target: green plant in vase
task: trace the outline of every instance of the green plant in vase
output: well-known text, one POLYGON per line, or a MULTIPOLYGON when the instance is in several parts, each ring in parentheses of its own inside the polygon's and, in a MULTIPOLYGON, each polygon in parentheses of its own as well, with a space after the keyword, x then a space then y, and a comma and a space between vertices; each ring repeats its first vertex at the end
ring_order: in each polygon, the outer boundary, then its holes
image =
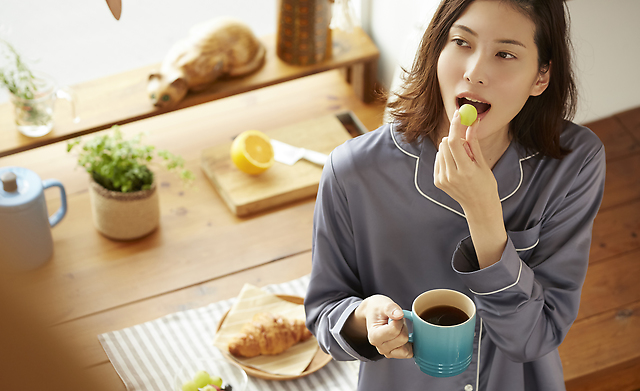
POLYGON ((7 41, 0 39, 0 86, 4 86, 10 92, 14 110, 15 122, 19 131, 28 137, 38 137, 49 133, 53 127, 53 111, 56 98, 63 98, 70 101, 75 123, 80 119, 75 115, 75 98, 72 90, 68 88, 57 88, 52 78, 42 73, 32 71, 15 48, 7 41))
POLYGON ((29 123, 34 125, 45 126, 50 122, 52 113, 42 107, 35 99, 43 88, 46 88, 46 81, 37 78, 13 46, 8 41, 0 40, 0 44, 2 44, 2 55, 0 65, 0 84, 7 88, 12 95, 12 102, 16 105, 17 123, 29 123))
POLYGON ((0 65, 0 83, 10 91, 15 96, 26 100, 33 99, 37 90, 33 73, 23 60, 19 54, 12 45, 8 42, 0 39, 0 43, 3 49, 0 53, 2 53, 0 65))
POLYGON ((194 174, 185 168, 183 159, 165 150, 157 151, 154 146, 142 145, 140 133, 130 140, 124 139, 118 125, 114 125, 111 131, 83 143, 80 137, 67 143, 68 153, 80 148, 77 164, 81 166, 91 175, 90 194, 95 225, 97 229, 107 237, 120 240, 128 240, 141 237, 153 231, 159 224, 159 204, 154 174, 149 168, 149 164, 155 164, 154 158, 159 158, 161 166, 171 172, 175 172, 184 183, 191 183, 195 178, 194 174))

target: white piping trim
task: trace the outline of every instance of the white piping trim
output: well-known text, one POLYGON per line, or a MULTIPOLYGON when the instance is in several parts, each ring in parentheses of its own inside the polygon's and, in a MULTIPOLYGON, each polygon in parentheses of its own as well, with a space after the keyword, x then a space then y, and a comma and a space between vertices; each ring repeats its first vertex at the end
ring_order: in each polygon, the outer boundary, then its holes
POLYGON ((535 153, 535 154, 519 159, 520 179, 518 185, 514 191, 500 200, 501 202, 509 198, 518 191, 522 183, 523 179, 523 173, 522 162, 531 158, 537 155, 539 153, 535 153))
POLYGON ((481 296, 494 294, 503 291, 512 287, 518 284, 519 281, 521 276, 522 266, 522 259, 520 262, 520 266, 518 275, 516 281, 512 284, 503 288, 491 292, 483 293, 479 293, 474 291, 470 289, 470 291, 476 295, 477 295, 481 296))
POLYGON ((414 177, 414 185, 418 192, 424 197, 436 204, 466 219, 466 216, 452 208, 437 201, 428 196, 419 188, 417 180, 418 180, 418 171, 420 158, 419 157, 408 152, 401 148, 397 142, 393 134, 393 125, 390 125, 390 131, 391 137, 396 147, 404 153, 416 159, 416 163, 414 177))
POLYGON ((360 358, 356 357, 352 354, 350 353, 348 348, 344 345, 342 343, 339 339, 334 336, 333 337, 334 339, 343 350, 345 352, 350 356, 355 359, 355 360, 360 361, 360 358))
MULTIPOLYGON (((476 391, 479 391, 479 373, 480 369, 481 351, 482 329, 483 331, 483 321, 481 317, 480 319, 480 323, 479 334, 478 343, 477 364, 476 385, 476 391)), ((477 311, 476 314, 477 316, 477 311)))
POLYGON ((461 213, 456 210, 433 199, 428 196, 419 188, 417 180, 418 180, 418 176, 419 158, 417 158, 416 162, 416 166, 414 178, 414 183, 416 188, 421 195, 438 205, 462 217, 466 219, 466 216, 462 213, 461 213))
MULTIPOLYGON (((358 361, 361 359, 357 357, 350 353, 350 348, 347 344, 346 347, 342 342, 339 333, 334 333, 334 328, 330 328, 330 332, 333 338, 338 344, 342 349, 346 353, 353 358, 358 361)), ((345 310, 339 319, 340 322, 342 317, 346 313, 350 314, 363 302, 361 301, 357 302, 352 302, 345 310), (352 311, 351 307, 355 307, 352 311)))
POLYGON ((531 246, 526 248, 520 249, 516 249, 517 252, 520 252, 529 250, 534 248, 535 247, 539 244, 539 239, 531 246))
MULTIPOLYGON (((418 177, 419 157, 406 151, 400 147, 394 136, 393 131, 393 124, 390 124, 390 134, 393 141, 397 148, 401 151, 407 155, 416 159, 416 166, 414 178, 414 184, 419 193, 426 198, 438 205, 466 219, 465 215, 431 198, 424 193, 422 191, 419 187, 417 181, 418 177)), ((539 153, 535 153, 526 157, 519 159, 520 179, 518 185, 513 192, 499 200, 502 202, 510 197, 518 191, 522 183, 523 179, 523 173, 522 162, 531 158, 537 155, 539 153)))
POLYGON ((395 138, 393 134, 393 124, 391 124, 390 127, 390 134, 393 141, 397 148, 407 155, 412 157, 416 159, 419 159, 419 156, 414 155, 406 151, 400 147, 395 138))

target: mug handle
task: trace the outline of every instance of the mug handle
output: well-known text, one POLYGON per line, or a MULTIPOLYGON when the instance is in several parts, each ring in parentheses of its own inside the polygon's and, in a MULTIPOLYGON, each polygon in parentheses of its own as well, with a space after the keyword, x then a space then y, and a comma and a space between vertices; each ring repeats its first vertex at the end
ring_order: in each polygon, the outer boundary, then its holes
POLYGON ((60 87, 56 92, 56 97, 58 98, 65 99, 69 101, 71 105, 73 120, 74 123, 78 123, 81 117, 77 116, 76 105, 77 98, 75 92, 71 88, 67 87, 60 87))
MULTIPOLYGON (((413 316, 411 311, 406 310, 402 310, 404 315, 404 319, 408 320, 413 322, 413 316)), ((408 337, 408 341, 409 343, 413 343, 413 333, 409 333, 408 337)), ((393 319, 389 318, 388 323, 389 324, 393 321, 395 321, 393 319)))
POLYGON ((43 188, 46 189, 50 187, 57 187, 60 189, 61 199, 61 205, 59 209, 55 213, 49 217, 49 221, 51 228, 58 224, 65 215, 67 210, 67 206, 66 193, 62 183, 55 179, 48 179, 43 181, 43 188))
MULTIPOLYGON (((403 310, 404 318, 412 322, 413 322, 413 317, 412 312, 407 310, 403 310)), ((409 343, 413 343, 413 332, 408 334, 408 341, 409 343)))

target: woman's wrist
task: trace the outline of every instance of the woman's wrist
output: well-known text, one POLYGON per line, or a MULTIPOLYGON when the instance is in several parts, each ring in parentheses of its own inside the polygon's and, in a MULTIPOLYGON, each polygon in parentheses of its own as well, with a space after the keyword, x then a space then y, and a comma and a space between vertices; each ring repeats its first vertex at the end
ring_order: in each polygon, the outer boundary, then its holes
POLYGON ((503 219, 502 206, 499 200, 486 204, 481 208, 473 208, 465 210, 465 214, 476 253, 479 265, 481 269, 492 265, 500 260, 508 239, 503 219))
POLYGON ((344 325, 343 331, 343 335, 348 339, 354 342, 359 343, 363 343, 368 341, 367 337, 366 318, 364 314, 366 303, 366 299, 364 299, 349 316, 346 321, 344 325))

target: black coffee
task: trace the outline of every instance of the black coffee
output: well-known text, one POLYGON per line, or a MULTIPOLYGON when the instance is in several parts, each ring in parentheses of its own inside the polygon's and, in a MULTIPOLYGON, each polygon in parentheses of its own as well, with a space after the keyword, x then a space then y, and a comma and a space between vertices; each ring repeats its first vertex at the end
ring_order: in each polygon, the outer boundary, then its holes
POLYGON ((469 319, 469 317, 465 312, 458 308, 446 305, 439 305, 427 309, 418 315, 425 321, 431 324, 443 326, 450 326, 460 324, 469 319))

